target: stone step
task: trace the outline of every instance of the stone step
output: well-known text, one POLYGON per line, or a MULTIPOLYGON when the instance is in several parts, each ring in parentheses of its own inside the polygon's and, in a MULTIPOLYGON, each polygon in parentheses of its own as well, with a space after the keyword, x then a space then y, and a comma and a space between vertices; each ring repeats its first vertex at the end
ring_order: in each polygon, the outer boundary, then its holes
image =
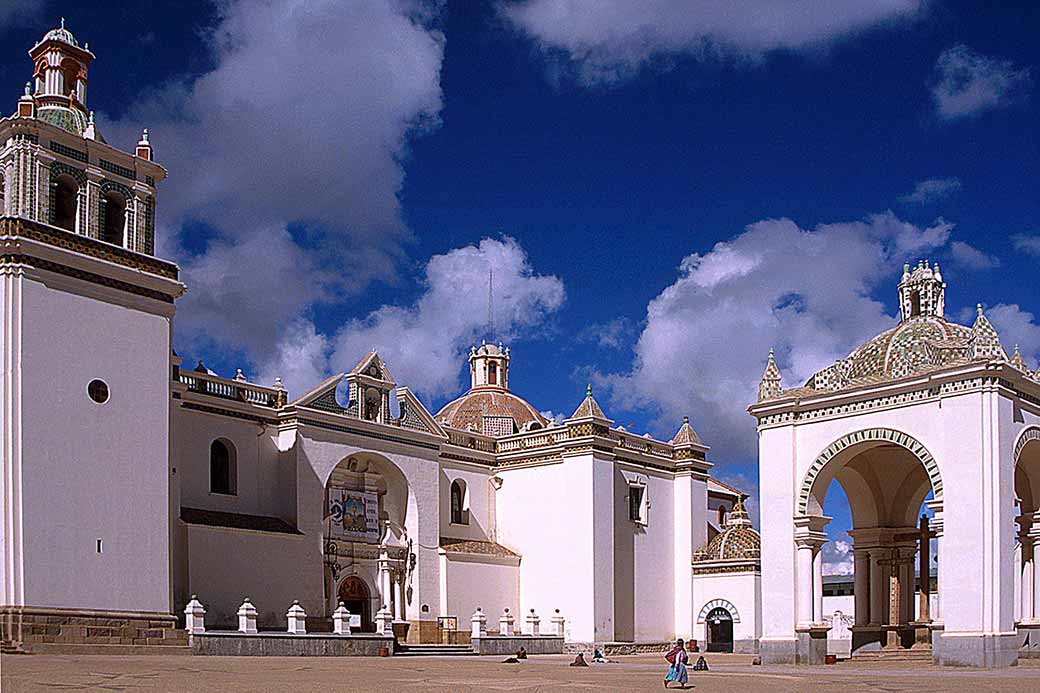
POLYGON ((858 651, 852 654, 851 661, 876 661, 897 662, 902 661, 923 662, 932 660, 932 652, 930 648, 922 648, 920 649, 876 650, 866 651, 858 651))
POLYGON ((472 656, 475 654, 471 646, 467 645, 420 644, 401 644, 395 652, 395 656, 453 656, 468 655, 472 656))

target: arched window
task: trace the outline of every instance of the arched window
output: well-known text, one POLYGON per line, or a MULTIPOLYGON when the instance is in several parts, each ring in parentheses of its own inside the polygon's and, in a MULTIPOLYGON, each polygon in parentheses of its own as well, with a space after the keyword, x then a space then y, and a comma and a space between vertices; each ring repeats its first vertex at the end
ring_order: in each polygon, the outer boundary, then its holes
POLYGON ((498 371, 497 364, 491 361, 488 365, 488 384, 494 385, 497 384, 498 378, 498 371))
POLYGON ((213 440, 210 449, 210 492, 229 495, 237 495, 237 466, 234 446, 230 442, 222 440, 213 440))
POLYGON ((468 510, 466 500, 466 489, 465 482, 460 479, 456 479, 451 483, 450 500, 450 522, 453 524, 468 524, 468 510))
POLYGON ((104 194, 101 200, 100 219, 99 229, 101 240, 116 245, 124 246, 124 230, 126 218, 126 209, 127 201, 118 191, 110 190, 104 194))
POLYGON ((920 292, 915 290, 910 293, 910 313, 911 317, 915 317, 921 315, 921 299, 920 292))
POLYGON ((60 174, 52 182, 54 195, 53 196, 52 221, 53 225, 72 231, 76 231, 76 222, 79 186, 75 178, 67 174, 60 174))
POLYGON ((725 527, 726 517, 727 512, 725 505, 720 505, 718 509, 718 523, 720 527, 725 527))

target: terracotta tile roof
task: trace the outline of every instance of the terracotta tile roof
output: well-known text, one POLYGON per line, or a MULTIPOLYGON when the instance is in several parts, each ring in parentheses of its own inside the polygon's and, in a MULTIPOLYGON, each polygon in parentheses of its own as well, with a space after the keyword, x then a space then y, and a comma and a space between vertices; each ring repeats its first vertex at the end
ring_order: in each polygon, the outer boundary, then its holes
POLYGON ((467 394, 445 405, 434 417, 439 422, 460 430, 473 430, 491 435, 496 431, 485 431, 485 417, 493 418, 498 417, 512 418, 516 429, 508 431, 507 435, 520 431, 527 423, 535 422, 544 427, 549 423, 534 407, 521 398, 507 391, 497 390, 470 390, 467 394))
POLYGON ((504 557, 515 557, 519 559, 520 555, 495 542, 474 540, 469 540, 441 537, 440 540, 440 547, 449 552, 474 554, 504 557))

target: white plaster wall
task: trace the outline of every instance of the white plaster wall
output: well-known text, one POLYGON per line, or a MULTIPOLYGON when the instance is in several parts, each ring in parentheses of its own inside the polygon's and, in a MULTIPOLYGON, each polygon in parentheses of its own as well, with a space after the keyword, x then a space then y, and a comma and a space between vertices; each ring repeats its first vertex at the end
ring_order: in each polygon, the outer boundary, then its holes
MULTIPOLYGON (((499 618, 507 607, 515 618, 514 627, 525 627, 519 604, 519 566, 501 560, 476 556, 460 557, 441 555, 441 565, 447 583, 446 608, 440 615, 457 617, 459 631, 470 631, 471 618, 476 608, 480 607, 487 617, 488 631, 499 631, 499 618)), ((549 631, 551 613, 539 613, 542 620, 540 625, 542 630, 549 631)))
MULTIPOLYGON (((579 458, 568 458, 562 463, 529 468, 499 470, 503 483, 497 495, 499 542, 521 554, 520 577, 520 606, 523 611, 534 607, 539 614, 550 614, 558 608, 567 620, 568 640, 587 642, 596 640, 595 587, 592 462, 590 455, 579 458)), ((612 489, 606 497, 612 499, 612 489)))
POLYGON ((615 628, 614 639, 624 641, 659 641, 672 639, 676 635, 674 614, 675 580, 673 557, 676 552, 676 526, 673 479, 617 463, 614 478, 614 614, 615 628), (649 506, 646 525, 637 524, 629 518, 629 480, 637 480, 645 484, 649 506))
POLYGON ((268 628, 285 628, 285 614, 294 599, 299 601, 309 616, 322 616, 324 591, 321 565, 320 540, 315 537, 189 525, 187 529, 188 561, 188 576, 191 593, 196 594, 207 610, 205 619, 207 626, 237 629, 237 610, 247 595, 258 610, 258 623, 268 628))
POLYGON ((174 454, 173 462, 180 476, 182 506, 227 512, 279 517, 294 525, 295 520, 286 502, 287 496, 291 496, 292 484, 285 484, 292 476, 294 461, 281 460, 273 437, 274 428, 238 418, 176 407, 173 414, 174 454), (210 447, 215 439, 225 440, 234 446, 236 461, 236 494, 231 495, 210 492, 210 447))
MULTIPOLYGON (((24 604, 42 606, 170 612, 168 460, 170 323, 169 317, 64 291, 27 280, 23 282, 21 439, 21 501, 23 517, 24 604), (96 377, 109 385, 110 400, 98 405, 87 396, 87 384, 96 377), (103 540, 102 554, 96 551, 96 539, 103 540)), ((94 288, 98 296, 114 293, 94 288)), ((172 313, 172 306, 155 309, 172 313)))
POLYGON ((486 470, 477 469, 470 465, 457 464, 445 459, 441 464, 441 470, 439 476, 439 506, 440 536, 481 541, 494 540, 494 513, 490 496, 494 493, 489 481, 490 475, 486 470), (452 524, 450 514, 450 490, 452 482, 460 478, 466 485, 469 513, 469 524, 452 524))
POLYGON ((761 570, 763 577, 761 599, 763 604, 762 640, 791 641, 795 639, 794 625, 796 618, 793 516, 796 490, 795 460, 796 430, 792 427, 765 429, 759 433, 759 477, 760 499, 761 570))
POLYGON ((738 613, 734 615, 733 634, 734 640, 753 640, 761 637, 760 618, 760 575, 752 572, 746 573, 728 573, 696 575, 693 579, 694 599, 696 611, 695 616, 696 622, 694 635, 702 649, 706 645, 708 637, 707 625, 700 616, 705 606, 716 599, 722 599, 731 603, 738 613), (739 616, 739 622, 735 619, 739 616))

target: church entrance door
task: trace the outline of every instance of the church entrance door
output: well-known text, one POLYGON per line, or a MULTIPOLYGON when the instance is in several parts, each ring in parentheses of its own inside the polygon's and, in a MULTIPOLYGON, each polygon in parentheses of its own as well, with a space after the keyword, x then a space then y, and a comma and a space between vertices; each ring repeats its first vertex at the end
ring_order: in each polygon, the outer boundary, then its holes
POLYGON ((363 579, 357 576, 348 576, 340 584, 338 591, 338 598, 352 615, 360 615, 360 630, 364 632, 374 632, 374 625, 371 615, 371 600, 369 590, 363 579))
POLYGON ((708 626, 708 637, 707 652, 733 652, 733 622, 731 614, 725 608, 717 607, 710 612, 706 619, 708 626))

